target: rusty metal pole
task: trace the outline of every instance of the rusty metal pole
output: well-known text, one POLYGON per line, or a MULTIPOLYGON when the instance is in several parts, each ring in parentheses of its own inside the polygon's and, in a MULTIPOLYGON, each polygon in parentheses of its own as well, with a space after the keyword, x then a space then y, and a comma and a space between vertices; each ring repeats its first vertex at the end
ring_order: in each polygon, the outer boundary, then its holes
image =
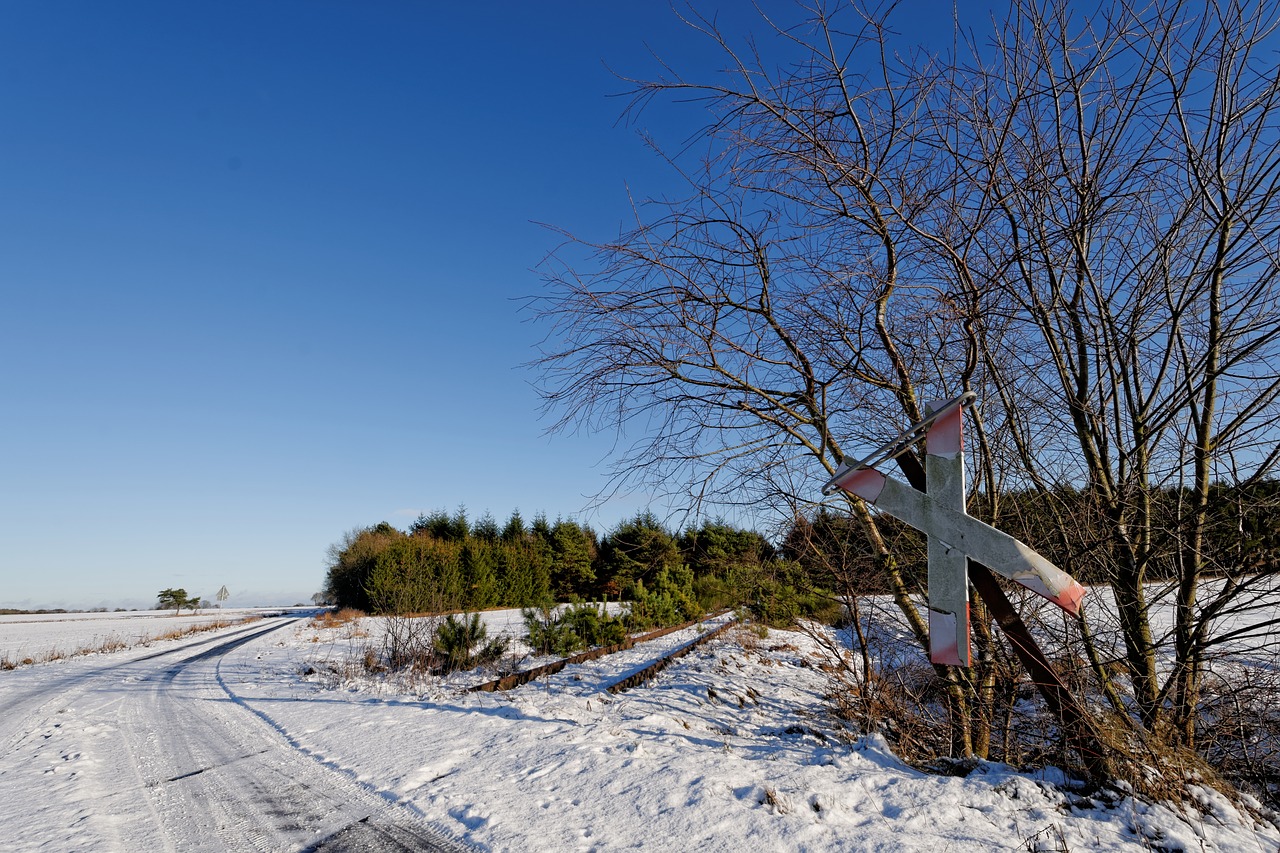
POLYGON ((992 573, 982 564, 969 561, 969 579, 978 594, 1009 640, 1012 648, 1046 703, 1062 723, 1069 743, 1080 755, 1091 775, 1100 780, 1111 777, 1107 751, 1088 714, 1051 665, 992 573))

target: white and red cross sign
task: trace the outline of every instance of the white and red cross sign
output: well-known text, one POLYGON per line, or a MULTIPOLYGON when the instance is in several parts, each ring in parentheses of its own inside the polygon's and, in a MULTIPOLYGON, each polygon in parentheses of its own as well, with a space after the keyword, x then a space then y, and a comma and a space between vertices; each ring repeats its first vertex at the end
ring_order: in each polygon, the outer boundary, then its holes
POLYGON ((926 404, 928 417, 863 461, 845 460, 823 489, 825 495, 841 488, 927 535, 930 651, 933 663, 971 666, 968 584, 968 562, 970 558, 1051 601, 1075 616, 1086 589, 1041 555, 1017 539, 966 514, 962 427, 963 409, 975 398, 971 391, 951 400, 926 404), (926 442, 926 492, 921 492, 882 474, 872 467, 908 451, 922 436, 926 442))

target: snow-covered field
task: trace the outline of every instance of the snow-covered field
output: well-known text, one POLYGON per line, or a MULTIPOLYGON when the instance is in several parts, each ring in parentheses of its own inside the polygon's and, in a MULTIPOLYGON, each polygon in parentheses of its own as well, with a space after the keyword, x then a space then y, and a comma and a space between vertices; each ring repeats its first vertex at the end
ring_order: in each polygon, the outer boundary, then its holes
MULTIPOLYGON (((984 764, 965 777, 930 775, 901 763, 879 737, 853 738, 824 714, 826 681, 813 639, 799 632, 772 631, 764 638, 736 628, 676 662, 649 685, 611 696, 601 688, 694 637, 693 629, 646 646, 575 667, 504 694, 466 692, 481 676, 467 673, 415 683, 366 675, 358 662, 365 648, 378 643, 380 620, 367 619, 326 629, 301 619, 216 657, 216 690, 251 723, 273 731, 284 750, 299 754, 455 839, 481 850, 923 850, 1119 850, 1274 851, 1280 848, 1280 829, 1240 813, 1221 795, 1205 788, 1200 809, 1153 805, 1129 799, 1093 800, 1064 792, 1061 772, 1019 773, 1003 765, 984 764)), ((13 828, 84 821, 85 805, 69 786, 36 792, 3 782, 21 756, 12 744, 0 758, 0 808, 13 828)), ((104 662, 100 656, 0 672, 0 696, 8 683, 26 689, 104 662)), ((487 613, 491 633, 518 631, 518 613, 487 613)), ((70 764, 49 767, 50 779, 65 779, 70 764)), ((39 741, 38 732, 16 733, 14 743, 39 741)), ((182 738, 180 730, 155 735, 182 738)))
POLYGON ((265 612, 280 612, 246 608, 242 609, 213 609, 192 613, 188 612, 175 616, 172 610, 159 611, 17 614, 0 616, 0 660, 21 661, 26 658, 42 661, 110 646, 130 647, 178 632, 185 632, 197 626, 226 621, 239 622, 265 612))

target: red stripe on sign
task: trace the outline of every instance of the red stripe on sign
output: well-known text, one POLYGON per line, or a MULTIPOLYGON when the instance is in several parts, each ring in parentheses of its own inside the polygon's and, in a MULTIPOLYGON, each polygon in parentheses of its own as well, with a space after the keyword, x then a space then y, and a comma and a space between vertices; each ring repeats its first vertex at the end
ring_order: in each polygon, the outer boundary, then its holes
POLYGON ((967 665, 967 661, 962 662, 958 646, 956 614, 933 610, 929 610, 930 658, 933 663, 958 666, 967 665))
POLYGON ((962 431, 963 409, 958 406, 934 423, 929 429, 926 436, 926 454, 941 456, 952 456, 959 453, 962 448, 962 431))
POLYGON ((1049 599, 1072 615, 1079 615, 1081 602, 1086 592, 1085 588, 1075 581, 1055 597, 1049 599))
POLYGON ((836 481, 836 485, 844 490, 873 503, 877 500, 883 488, 886 477, 870 467, 851 471, 836 481))

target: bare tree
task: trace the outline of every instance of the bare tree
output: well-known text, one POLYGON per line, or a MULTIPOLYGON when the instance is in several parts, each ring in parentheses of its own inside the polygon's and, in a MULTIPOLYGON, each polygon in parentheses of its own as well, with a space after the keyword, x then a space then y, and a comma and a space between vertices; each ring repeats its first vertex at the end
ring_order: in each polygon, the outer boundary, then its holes
MULTIPOLYGON (((1087 17, 1062 0, 1013 0, 988 39, 957 40, 952 55, 897 52, 888 10, 801 8, 806 25, 761 20, 776 59, 754 41, 739 50, 704 17, 688 16, 728 66, 715 81, 687 81, 670 69, 658 80, 636 82, 636 110, 665 95, 698 101, 712 115, 700 163, 671 158, 690 188, 685 198, 636 203, 634 228, 605 243, 570 239, 544 270, 550 291, 535 306, 549 330, 542 360, 544 397, 559 429, 612 427, 640 439, 618 454, 615 485, 638 480, 701 504, 736 505, 789 518, 812 507, 818 483, 847 454, 919 417, 925 401, 972 389, 981 397, 970 448, 983 512, 998 523, 1009 489, 1032 490, 1054 508, 1061 550, 1102 566, 1121 615, 1115 633, 1140 723, 1154 732, 1169 718, 1185 743, 1194 744, 1200 682, 1218 619, 1258 601, 1275 563, 1243 573, 1231 553, 1210 548, 1215 483, 1240 491, 1273 475, 1280 451, 1280 292, 1277 288, 1280 169, 1280 77, 1260 53, 1274 33, 1278 4, 1115 3, 1087 17), (1172 637, 1152 629, 1151 595, 1172 595, 1178 615, 1172 637), (1175 663, 1165 676, 1155 663, 1164 649, 1175 663)), ((978 696, 991 689, 993 651, 972 671, 946 671, 958 750, 984 752, 985 733, 969 726, 978 696)), ((922 648, 929 640, 908 584, 867 507, 848 502, 922 648)), ((1080 622, 1080 639, 1114 707, 1126 707, 1105 671, 1110 627, 1080 622)), ((989 625, 977 618, 977 647, 991 649, 989 625)), ((898 460, 909 479, 918 479, 919 457, 898 460)))
POLYGON ((1044 491, 1066 478, 1085 485, 1108 527, 1111 579, 1133 694, 1145 726, 1154 728, 1167 708, 1184 742, 1193 744, 1201 665, 1216 617, 1246 604, 1261 577, 1242 578, 1207 548, 1211 488, 1216 481, 1242 488, 1273 473, 1277 457, 1276 405, 1280 386, 1280 293, 1277 289, 1280 173, 1280 86, 1267 45, 1278 21, 1276 4, 1222 3, 1197 12, 1171 4, 1117 4, 1093 17, 1073 16, 1068 7, 1016 2, 991 62, 973 70, 979 83, 954 108, 964 113, 962 144, 951 149, 996 196, 995 215, 973 220, 986 313, 1011 317, 1019 334, 1003 336, 1000 359, 990 364, 991 387, 999 394, 1023 475, 1044 491), (1161 682, 1156 651, 1166 640, 1152 632, 1148 581, 1169 579, 1176 607, 1173 674, 1161 682), (1203 603, 1198 597, 1208 574, 1226 577, 1203 603))

